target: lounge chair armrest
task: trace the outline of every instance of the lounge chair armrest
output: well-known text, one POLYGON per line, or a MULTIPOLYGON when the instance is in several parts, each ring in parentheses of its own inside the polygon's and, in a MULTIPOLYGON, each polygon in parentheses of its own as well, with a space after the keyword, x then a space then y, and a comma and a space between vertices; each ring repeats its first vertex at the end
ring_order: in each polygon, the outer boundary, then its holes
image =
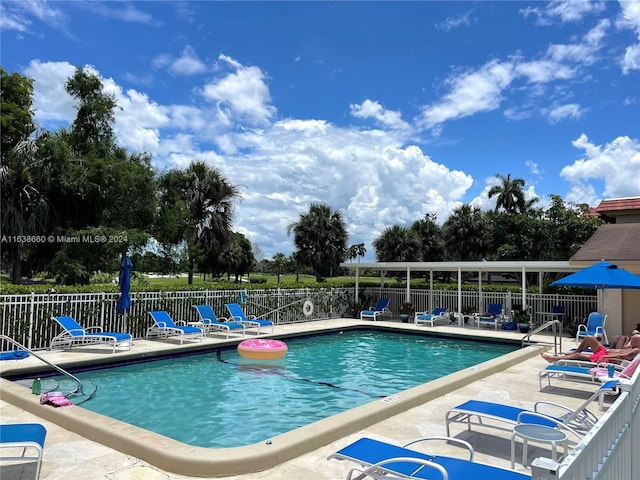
POLYGON ((535 418, 545 420, 551 422, 555 424, 555 428, 562 430, 566 430, 573 434, 579 442, 581 439, 582 441, 583 435, 561 420, 541 413, 528 411, 524 411, 519 413, 517 417, 517 423, 532 423, 527 419, 535 418))
POLYGON ((442 436, 428 436, 430 437, 425 437, 414 440, 402 446, 405 448, 409 447, 411 445, 427 441, 443 441, 449 443, 453 443, 458 445, 467 449, 469 453, 469 461, 473 461, 474 454, 474 450, 472 446, 469 442, 454 437, 442 436))
POLYGON ((379 478, 379 475, 375 475, 376 471, 385 470, 386 466, 387 465, 401 462, 415 464, 416 468, 421 467, 431 468, 438 471, 441 477, 445 480, 449 478, 446 469, 437 463, 413 457, 396 457, 394 458, 390 458, 369 466, 367 468, 357 467, 354 468, 349 471, 346 478, 348 480, 364 478, 367 476, 371 476, 373 478, 379 478), (358 476, 353 477, 354 474, 358 474, 358 476))
POLYGON ((544 405, 559 409, 564 411, 566 415, 570 416, 571 420, 578 420, 584 418, 588 423, 593 424, 597 423, 598 419, 593 413, 586 409, 584 409, 580 412, 576 412, 576 411, 561 404, 556 403, 542 400, 535 403, 534 407, 534 411, 538 413, 545 414, 539 410, 538 411, 539 406, 544 405))
POLYGON ((84 329, 87 332, 95 331, 96 332, 102 332, 103 330, 104 329, 100 326, 91 326, 84 329))
POLYGON ((218 317, 218 321, 221 322, 228 322, 231 320, 227 317, 218 317))

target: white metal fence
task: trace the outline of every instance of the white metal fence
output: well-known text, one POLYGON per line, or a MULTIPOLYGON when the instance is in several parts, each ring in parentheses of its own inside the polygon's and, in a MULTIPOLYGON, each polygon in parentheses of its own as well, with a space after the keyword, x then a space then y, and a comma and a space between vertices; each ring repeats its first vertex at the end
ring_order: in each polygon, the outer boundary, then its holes
POLYGON ((562 462, 555 471, 533 476, 531 480, 633 480, 640 479, 640 412, 640 368, 633 375, 631 381, 621 386, 622 392, 616 400, 596 424, 562 462))
MULTIPOLYGON (((85 328, 97 325, 108 331, 129 333, 135 338, 143 337, 151 321, 148 311, 167 310, 175 321, 198 321, 198 316, 194 306, 202 304, 210 305, 218 317, 227 317, 226 303, 243 303, 245 314, 266 317, 278 324, 315 320, 342 316, 353 296, 353 288, 301 289, 277 289, 251 290, 249 295, 241 295, 242 290, 218 290, 159 292, 131 292, 132 304, 126 315, 117 314, 115 309, 120 293, 86 293, 7 295, 0 296, 0 333, 13 339, 33 350, 47 348, 52 338, 60 332, 60 327, 50 317, 66 315, 71 316, 85 328), (312 315, 306 316, 303 312, 303 303, 309 299, 314 305, 312 315)), ((0 351, 10 347, 0 343, 0 351)))
MULTIPOLYGON (((10 337, 31 349, 47 348, 52 338, 60 332, 59 327, 50 316, 70 315, 85 327, 97 325, 108 331, 131 333, 136 338, 143 337, 151 321, 148 312, 154 310, 167 310, 174 320, 197 321, 197 313, 193 307, 200 304, 210 304, 219 317, 227 317, 225 303, 242 302, 239 294, 245 290, 203 290, 199 291, 152 292, 131 292, 132 305, 126 315, 117 314, 115 308, 120 293, 60 293, 13 295, 0 295, 0 334, 10 337)), ((263 289, 250 291, 243 306, 246 313, 267 318, 277 324, 290 323, 340 317, 345 314, 354 297, 354 288, 302 288, 298 289, 263 289), (311 300, 314 306, 312 315, 304 316, 302 305, 305 300, 311 300)), ((567 309, 567 319, 586 318, 589 312, 597 308, 596 296, 540 295, 527 293, 526 303, 536 311, 551 311, 552 305, 564 305, 567 309)), ((485 312, 489 303, 503 303, 506 313, 522 305, 521 295, 504 292, 462 291, 463 311, 485 312)), ((437 307, 446 307, 452 312, 458 311, 458 291, 447 290, 411 289, 410 298, 418 311, 432 310, 437 307)), ((406 297, 405 289, 384 287, 369 287, 360 291, 361 300, 368 299, 373 306, 378 298, 390 298, 391 312, 396 312, 406 297)), ((7 348, 0 344, 1 351, 7 348)))
MULTIPOLYGON (((526 304, 534 316, 533 321, 541 319, 536 317, 536 312, 551 312, 553 306, 565 306, 567 320, 586 319, 589 313, 597 309, 597 297, 580 295, 538 294, 526 292, 526 304)), ((521 310, 523 305, 522 293, 502 292, 492 292, 462 291, 462 313, 473 312, 486 312, 490 303, 502 303, 505 314, 510 314, 512 310, 521 310)), ((435 290, 410 288, 410 300, 415 306, 417 311, 431 311, 435 308, 447 308, 451 312, 458 312, 459 308, 458 290, 435 290)), ((391 311, 397 312, 399 307, 406 299, 406 290, 397 288, 382 287, 378 288, 366 288, 365 295, 375 304, 376 298, 389 298, 391 311)))

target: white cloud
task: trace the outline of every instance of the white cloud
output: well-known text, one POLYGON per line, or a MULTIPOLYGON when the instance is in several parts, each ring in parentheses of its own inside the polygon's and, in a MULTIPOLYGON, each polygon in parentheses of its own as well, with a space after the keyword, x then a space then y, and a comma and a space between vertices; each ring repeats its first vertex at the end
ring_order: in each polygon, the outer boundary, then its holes
POLYGON ((171 73, 175 75, 193 75, 203 73, 207 71, 207 67, 199 58, 192 46, 186 45, 180 56, 176 58, 169 54, 161 54, 156 56, 152 61, 152 65, 157 68, 168 68, 171 73))
POLYGON ((573 103, 575 104, 568 104, 556 106, 550 109, 548 115, 550 123, 554 124, 566 119, 577 119, 581 117, 584 113, 584 109, 581 108, 580 105, 573 103))
POLYGON ((552 0, 543 8, 533 7, 529 7, 519 10, 526 18, 530 15, 536 17, 536 22, 540 25, 551 25, 556 18, 564 22, 579 22, 588 14, 601 12, 606 8, 603 0, 552 0))
POLYGON ((221 54, 218 59, 236 70, 219 79, 214 79, 203 87, 203 94, 206 99, 216 101, 230 116, 256 123, 264 123, 272 118, 276 110, 270 103, 270 95, 268 87, 265 82, 265 76, 259 67, 245 67, 230 57, 221 54))
POLYGON ((365 119, 370 118, 375 119, 380 125, 394 129, 403 130, 410 130, 411 128, 407 123, 402 120, 401 112, 397 111, 386 110, 377 102, 367 99, 361 104, 350 104, 351 114, 356 117, 365 119))
POLYGON ((34 105, 36 121, 43 123, 61 121, 71 123, 75 118, 76 112, 74 99, 67 93, 64 87, 66 81, 75 73, 75 67, 67 62, 42 62, 33 59, 25 70, 25 74, 34 79, 34 105))
POLYGON ((439 103, 424 108, 423 115, 427 127, 431 128, 449 120, 466 117, 476 113, 494 110, 499 107, 502 100, 502 91, 510 84, 514 77, 513 65, 509 63, 503 63, 496 61, 492 61, 482 66, 479 70, 464 73, 460 76, 448 79, 446 83, 452 87, 439 103))
POLYGON ((584 150, 585 157, 563 168, 559 174, 571 183, 572 187, 566 200, 581 203, 588 203, 593 205, 600 198, 611 198, 633 196, 637 196, 640 191, 640 141, 625 136, 617 137, 610 143, 603 145, 596 145, 590 142, 587 135, 583 134, 572 143, 576 148, 584 150), (594 180, 604 182, 603 191, 597 191, 595 186, 590 182, 594 180))
POLYGON ((627 74, 635 70, 640 70, 640 3, 636 1, 620 1, 621 11, 617 26, 623 29, 630 29, 634 31, 638 42, 627 47, 622 62, 623 73, 627 74))
POLYGON ((448 32, 455 28, 462 26, 469 26, 477 22, 477 20, 471 17, 475 9, 456 16, 448 17, 443 21, 435 25, 437 29, 439 29, 448 32))

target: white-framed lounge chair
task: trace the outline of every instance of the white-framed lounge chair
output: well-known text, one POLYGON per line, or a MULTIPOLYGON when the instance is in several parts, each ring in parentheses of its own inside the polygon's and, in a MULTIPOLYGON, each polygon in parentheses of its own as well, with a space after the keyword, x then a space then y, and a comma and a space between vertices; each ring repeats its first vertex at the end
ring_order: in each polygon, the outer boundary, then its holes
POLYGON ((113 332, 104 332, 100 326, 92 326, 85 329, 70 316, 52 316, 51 318, 62 327, 63 332, 53 338, 50 345, 50 349, 65 348, 71 348, 77 345, 100 344, 108 344, 112 346, 112 353, 114 353, 117 347, 122 347, 129 350, 134 341, 130 334, 113 332))
POLYGON ((468 430, 471 430, 472 425, 505 430, 510 432, 515 424, 522 423, 529 423, 543 425, 551 427, 561 427, 580 437, 582 432, 588 431, 599 419, 587 408, 594 399, 606 393, 616 393, 618 380, 612 380, 604 383, 579 407, 574 410, 558 403, 543 401, 539 401, 534 404, 533 410, 492 402, 476 400, 469 400, 451 409, 446 413, 445 418, 447 436, 450 436, 450 424, 459 423, 466 425, 468 430), (561 411, 561 415, 548 414, 561 411))
POLYGON ((440 321, 449 324, 449 317, 447 308, 435 308, 431 313, 427 312, 416 312, 414 322, 416 325, 423 324, 429 324, 433 327, 435 326, 435 322, 440 321))
POLYGON ((473 461, 474 452, 472 446, 468 442, 450 437, 428 437, 415 440, 403 446, 397 445, 374 439, 363 437, 330 455, 327 459, 350 460, 362 466, 353 468, 347 473, 346 480, 371 478, 383 480, 388 479, 427 479, 431 480, 440 479, 457 480, 480 479, 503 480, 531 480, 531 476, 518 472, 473 461), (467 449, 469 455, 469 459, 427 454, 410 447, 413 445, 432 440, 436 440, 454 443, 467 449))
MULTIPOLYGON (((4 450, 0 455, 1 462, 31 462, 35 463, 35 473, 33 478, 37 480, 40 473, 47 430, 42 424, 36 423, 25 423, 21 424, 4 424, 0 425, 0 450, 4 450), (8 451, 6 457, 4 451, 8 451), (21 452, 19 456, 15 454, 21 452)), ((6 479, 14 478, 11 473, 6 471, 6 479)), ((26 478, 22 474, 18 474, 17 478, 26 478)), ((5 479, 5 473, 1 477, 5 479)))
MULTIPOLYGON (((616 368, 613 378, 624 382, 631 379, 640 366, 640 354, 638 354, 629 362, 620 366, 623 369, 616 368)), ((608 376, 608 369, 600 365, 590 369, 590 373, 601 381, 606 381, 611 379, 608 376)))
POLYGON ((581 338, 588 336, 591 336, 603 339, 605 344, 608 344, 608 340, 605 328, 606 321, 608 315, 595 312, 591 312, 588 317, 586 325, 582 324, 578 325, 578 330, 576 334, 576 342, 579 343, 581 338))
POLYGON ((147 328, 146 337, 155 336, 166 338, 173 336, 179 336, 181 345, 186 337, 195 338, 202 342, 204 335, 203 329, 193 326, 186 326, 182 324, 185 322, 178 322, 181 324, 179 325, 175 323, 166 311, 151 311, 149 313, 154 322, 154 325, 147 328))
POLYGON ((624 369, 625 365, 619 365, 603 363, 596 363, 585 361, 571 360, 559 360, 555 363, 548 365, 539 372, 539 380, 540 390, 543 390, 543 380, 547 379, 547 386, 550 386, 552 379, 567 381, 593 383, 599 383, 598 376, 593 373, 593 368, 602 368, 606 371, 608 365, 613 365, 616 370, 620 372, 624 369))
POLYGON ((241 305, 237 303, 228 303, 226 307, 230 315, 229 320, 240 323, 244 325, 246 329, 257 329, 256 334, 260 334, 260 330, 262 327, 271 329, 271 333, 273 333, 274 325, 270 320, 260 319, 253 315, 247 315, 245 314, 241 305))
POLYGON ((487 312, 483 313, 478 316, 478 327, 485 325, 493 326, 496 331, 499 325, 503 320, 503 308, 502 304, 489 304, 487 312))
POLYGON ((392 319, 393 315, 390 309, 388 308, 390 300, 386 298, 382 298, 377 301, 375 308, 372 306, 368 309, 360 312, 360 319, 362 320, 367 318, 371 318, 374 322, 380 317, 388 317, 392 319))
POLYGON ((236 322, 229 322, 227 318, 223 317, 218 318, 210 305, 197 305, 195 307, 201 320, 200 328, 202 328, 206 334, 213 332, 220 332, 225 333, 228 339, 230 333, 234 333, 241 334, 244 338, 245 334, 245 327, 243 324, 236 322))

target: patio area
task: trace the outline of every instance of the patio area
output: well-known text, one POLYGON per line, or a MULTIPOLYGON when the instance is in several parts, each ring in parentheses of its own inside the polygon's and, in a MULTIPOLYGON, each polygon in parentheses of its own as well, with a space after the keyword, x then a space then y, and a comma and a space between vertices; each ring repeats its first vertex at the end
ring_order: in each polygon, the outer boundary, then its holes
MULTIPOLYGON (((477 378, 427 402, 287 461, 273 468, 259 472, 215 478, 244 480, 257 479, 289 480, 293 478, 309 480, 343 480, 353 463, 326 459, 329 455, 362 436, 366 436, 398 444, 420 437, 445 434, 445 414, 447 410, 469 399, 490 400, 530 409, 537 400, 546 400, 560 403, 573 408, 579 406, 595 389, 595 385, 566 382, 557 382, 540 392, 537 373, 548 364, 538 355, 542 347, 526 347, 528 353, 523 360, 497 373, 488 374, 478 371, 477 378)), ((111 480, 132 479, 180 479, 195 478, 162 470, 132 456, 127 455, 58 426, 1 399, 1 423, 26 422, 41 422, 48 430, 40 479, 107 479, 111 480)), ((493 429, 475 429, 469 432, 453 425, 452 436, 471 442, 476 452, 475 461, 510 468, 510 434, 493 429)), ((376 325, 386 325, 402 329, 426 331, 450 336, 453 342, 458 335, 478 338, 497 338, 522 339, 522 333, 456 325, 432 327, 403 324, 398 321, 377 321, 376 325)), ((349 319, 333 319, 309 323, 280 325, 276 327, 276 335, 282 335, 372 323, 349 319)), ((70 352, 46 352, 47 359, 62 365, 69 362, 87 361, 91 358, 111 355, 107 353, 85 352, 80 349, 70 352)), ((137 340, 132 351, 151 353, 174 347, 170 342, 137 340)), ((433 453, 463 455, 458 447, 443 443, 429 447, 433 453)), ((530 444, 529 462, 538 456, 550 456, 549 448, 530 444)), ((2 370, 16 368, 20 362, 39 362, 33 358, 12 362, 3 362, 2 370)), ((203 343, 213 346, 223 341, 208 337, 203 343)), ((531 471, 516 461, 516 470, 527 472, 531 471)), ((516 458, 521 460, 522 446, 517 443, 516 458)), ((601 414, 595 401, 591 409, 597 416, 601 414)), ((565 338, 566 348, 573 345, 572 339, 565 338)), ((3 478, 21 478, 18 474, 5 476, 3 471, 3 478)), ((540 335, 540 340, 549 340, 546 335, 540 335)), ((423 367, 428 369, 428 357, 423 367)), ((22 369, 29 363, 20 363, 22 369)), ((421 368, 415 364, 410 368, 421 368)))

